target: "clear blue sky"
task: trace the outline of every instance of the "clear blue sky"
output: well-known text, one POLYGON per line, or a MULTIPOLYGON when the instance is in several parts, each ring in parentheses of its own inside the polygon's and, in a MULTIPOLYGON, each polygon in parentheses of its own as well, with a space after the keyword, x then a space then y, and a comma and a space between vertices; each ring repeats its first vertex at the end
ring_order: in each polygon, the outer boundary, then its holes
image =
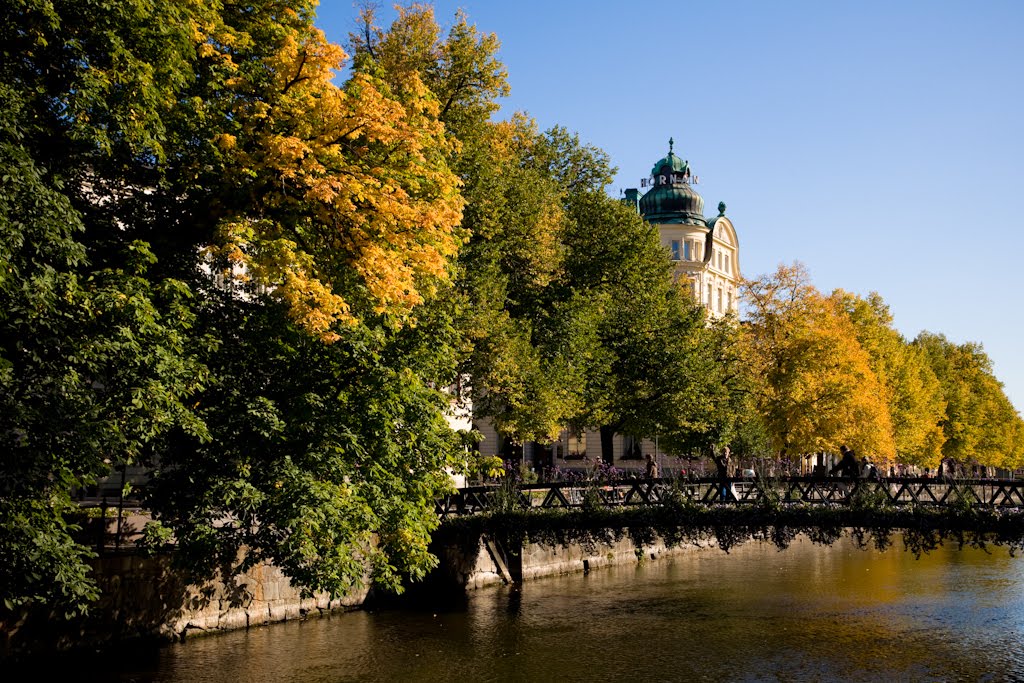
MULTIPOLYGON (((942 333, 957 343, 972 341, 982 344, 1016 408, 1024 408, 1022 295, 1024 240, 1024 2, 786 2, 649 2, 464 0, 434 3, 438 21, 448 27, 460 6, 481 31, 498 34, 512 90, 499 116, 525 110, 543 126, 563 125, 609 153, 619 172, 612 191, 637 186, 674 137, 676 150, 700 177, 708 216, 723 199, 739 234, 743 275, 754 277, 796 260, 806 264, 819 290, 842 288, 862 295, 876 290, 890 306, 897 328, 910 339, 922 330, 942 333)), ((325 1, 318 22, 331 40, 344 43, 357 15, 349 1, 325 1)))

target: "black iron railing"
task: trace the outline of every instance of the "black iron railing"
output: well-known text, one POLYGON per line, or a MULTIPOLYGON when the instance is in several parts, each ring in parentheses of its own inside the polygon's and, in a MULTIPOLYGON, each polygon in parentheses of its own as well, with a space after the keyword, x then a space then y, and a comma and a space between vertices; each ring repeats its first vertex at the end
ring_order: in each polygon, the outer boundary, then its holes
POLYGON ((838 504, 848 502, 853 494, 867 495, 881 503, 898 506, 915 505, 935 506, 964 505, 998 508, 1024 508, 1024 480, 916 478, 844 479, 797 476, 777 478, 731 478, 725 481, 712 477, 689 479, 628 479, 608 481, 570 481, 533 484, 476 486, 460 489, 436 502, 436 511, 441 518, 511 508, 566 509, 595 505, 605 506, 656 505, 680 497, 698 503, 739 505, 759 503, 767 497, 781 504, 838 504))

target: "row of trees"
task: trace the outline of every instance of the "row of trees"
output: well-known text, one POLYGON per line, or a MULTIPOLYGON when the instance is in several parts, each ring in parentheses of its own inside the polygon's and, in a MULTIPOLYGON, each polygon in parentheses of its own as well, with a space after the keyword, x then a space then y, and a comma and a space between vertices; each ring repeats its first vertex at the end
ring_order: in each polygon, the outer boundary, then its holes
POLYGON ((744 444, 784 454, 834 452, 844 443, 882 459, 931 468, 948 459, 961 464, 1014 469, 1024 465, 1024 424, 993 374, 991 362, 977 343, 955 344, 941 335, 923 332, 910 342, 895 330, 890 312, 880 296, 872 292, 866 299, 838 289, 826 296, 814 288, 803 266, 797 264, 745 283, 743 294, 749 312, 743 328, 744 355, 753 374, 748 384, 754 392, 758 426, 749 431, 763 441, 744 444))
POLYGON ((90 551, 74 539, 72 494, 118 467, 143 464, 153 469, 146 502, 161 526, 150 529, 155 541, 174 534, 182 563, 204 577, 270 560, 307 589, 345 592, 370 569, 377 584, 397 588, 403 575, 420 576, 436 561, 426 550, 436 520, 432 502, 450 484, 446 470, 475 468, 465 435, 451 431, 444 415, 461 395, 516 441, 551 439, 565 426, 614 432, 659 437, 670 450, 687 454, 725 443, 796 453, 848 441, 928 459, 944 449, 962 458, 1020 452, 981 427, 995 410, 1019 425, 980 351, 928 336, 906 345, 893 331, 882 302, 839 294, 823 298, 787 271, 749 284, 751 322, 711 321, 672 276, 656 230, 605 192, 614 172, 606 155, 559 127, 542 132, 525 114, 494 122, 497 99, 509 91, 495 36, 481 34, 461 15, 443 32, 429 7, 410 6, 386 29, 366 10, 349 40, 349 56, 314 27, 314 0, 255 0, 244 4, 171 0, 23 0, 0 8, 0 21, 13 28, 0 61, 0 401, 0 586, 5 620, 32 603, 72 614, 96 597, 86 564, 90 551), (971 385, 962 384, 966 366, 977 368, 971 385))

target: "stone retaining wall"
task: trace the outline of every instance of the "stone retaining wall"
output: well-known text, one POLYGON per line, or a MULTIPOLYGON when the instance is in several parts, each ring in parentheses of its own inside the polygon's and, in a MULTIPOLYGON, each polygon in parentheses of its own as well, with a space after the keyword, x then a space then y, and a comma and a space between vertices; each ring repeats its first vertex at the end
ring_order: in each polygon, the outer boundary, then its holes
MULTIPOLYGON (((102 597, 88 617, 66 621, 41 612, 27 615, 16 623, 5 623, 0 632, 0 656, 56 651, 141 638, 175 639, 303 618, 332 611, 358 609, 365 603, 369 591, 365 588, 341 599, 331 599, 324 593, 305 599, 277 567, 267 564, 255 567, 228 586, 217 580, 201 586, 190 585, 172 568, 170 555, 147 557, 128 551, 92 560, 102 597)), ((533 579, 655 559, 667 553, 689 552, 694 549, 668 549, 661 543, 636 548, 629 539, 585 549, 577 544, 566 547, 529 543, 513 549, 486 537, 479 540, 437 548, 441 564, 424 583, 412 588, 429 591, 439 587, 464 591, 505 583, 516 583, 533 579)))
POLYGON ((87 617, 66 621, 42 612, 30 613, 14 624, 6 624, 0 635, 0 655, 47 652, 141 638, 171 640, 199 634, 219 632, 296 619, 329 611, 355 609, 364 603, 368 590, 363 589, 341 599, 332 599, 324 593, 305 599, 278 568, 268 564, 256 566, 227 586, 219 581, 211 581, 201 586, 190 585, 171 566, 170 555, 147 557, 130 552, 93 559, 94 575, 101 591, 101 599, 87 617))
POLYGON ((518 548, 508 548, 505 544, 485 537, 476 546, 460 547, 455 544, 438 549, 441 564, 436 571, 434 579, 468 590, 494 585, 527 581, 543 577, 587 571, 603 567, 634 563, 643 560, 653 560, 667 554, 696 551, 695 547, 679 548, 668 548, 660 542, 647 546, 637 547, 628 539, 589 548, 574 544, 567 547, 546 545, 538 543, 527 543, 518 548))

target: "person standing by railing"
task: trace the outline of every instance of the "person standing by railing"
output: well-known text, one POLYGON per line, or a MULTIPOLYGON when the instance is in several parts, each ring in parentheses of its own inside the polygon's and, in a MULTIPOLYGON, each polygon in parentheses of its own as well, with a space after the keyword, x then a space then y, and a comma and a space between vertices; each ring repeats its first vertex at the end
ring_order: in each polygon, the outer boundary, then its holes
POLYGON ((840 445, 841 460, 829 472, 830 476, 834 475, 838 472, 841 477, 853 479, 857 479, 860 471, 860 466, 857 462, 855 452, 844 445, 840 445))
POLYGON ((659 471, 658 464, 650 453, 645 455, 646 463, 646 480, 651 481, 659 477, 659 471))
POLYGON ((877 466, 865 455, 862 460, 860 475, 861 479, 874 480, 878 478, 877 466))
POLYGON ((840 445, 840 452, 842 456, 839 462, 829 470, 829 475, 834 476, 837 472, 843 481, 838 484, 836 489, 845 498, 849 497, 851 490, 848 481, 856 482, 860 475, 861 471, 861 466, 858 462, 854 450, 849 448, 845 445, 840 445))
POLYGON ((716 466, 719 483, 720 501, 725 502, 731 499, 735 499, 735 495, 729 480, 729 476, 731 460, 731 452, 729 447, 725 446, 720 454, 712 456, 716 466))

